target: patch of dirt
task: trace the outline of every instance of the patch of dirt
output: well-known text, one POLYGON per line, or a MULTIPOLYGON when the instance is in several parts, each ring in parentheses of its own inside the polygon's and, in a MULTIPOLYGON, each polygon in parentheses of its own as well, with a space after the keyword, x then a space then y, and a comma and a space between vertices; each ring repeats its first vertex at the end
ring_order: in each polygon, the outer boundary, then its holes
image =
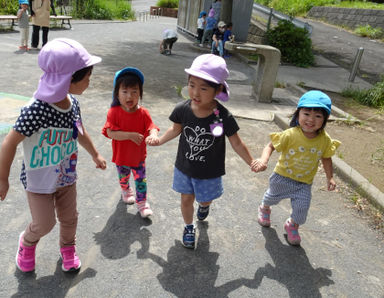
POLYGON ((351 99, 346 98, 336 93, 326 92, 332 99, 333 104, 340 109, 361 120, 361 124, 352 123, 348 121, 344 122, 334 121, 328 121, 326 130, 331 137, 342 142, 337 152, 337 156, 343 160, 362 175, 375 186, 384 193, 384 111, 381 111, 361 105, 351 99))

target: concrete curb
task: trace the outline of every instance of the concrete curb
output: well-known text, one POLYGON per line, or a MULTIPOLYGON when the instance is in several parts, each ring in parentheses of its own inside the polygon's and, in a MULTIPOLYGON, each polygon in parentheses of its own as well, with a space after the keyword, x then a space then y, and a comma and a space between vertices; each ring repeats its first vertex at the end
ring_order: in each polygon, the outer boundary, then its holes
MULTIPOLYGON (((358 193, 364 196, 374 205, 378 208, 384 211, 384 194, 378 189, 374 186, 365 178, 358 172, 338 157, 334 156, 332 158, 335 171, 345 182, 351 184, 355 189, 358 193)), ((281 129, 285 129, 289 128, 289 123, 285 116, 280 114, 275 114, 274 121, 281 129)))

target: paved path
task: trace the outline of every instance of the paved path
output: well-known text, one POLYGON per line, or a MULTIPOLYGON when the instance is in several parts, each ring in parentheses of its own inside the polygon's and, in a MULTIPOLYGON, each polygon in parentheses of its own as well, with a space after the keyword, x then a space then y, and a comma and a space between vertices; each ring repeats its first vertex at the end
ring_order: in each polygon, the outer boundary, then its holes
MULTIPOLYGON (((198 225, 199 239, 197 251, 190 251, 181 246, 182 221, 179 208, 179 196, 171 189, 173 165, 177 144, 176 139, 160 148, 149 148, 147 163, 149 198, 155 212, 151 220, 142 220, 132 206, 127 207, 120 200, 120 192, 113 163, 109 163, 106 171, 95 171, 90 157, 81 149, 79 162, 78 201, 79 206, 78 249, 83 265, 79 275, 64 274, 60 268, 57 227, 38 244, 36 271, 31 274, 23 274, 15 269, 14 261, 18 234, 31 219, 19 178, 22 152, 19 147, 10 177, 11 187, 7 200, 0 203, 0 297, 255 297, 259 296, 280 297, 382 297, 384 293, 384 242, 350 206, 346 193, 325 191, 325 175, 321 172, 317 175, 313 187, 313 201, 307 223, 301 229, 303 241, 300 248, 290 247, 285 240, 282 226, 290 211, 289 203, 285 202, 273 209, 272 228, 263 229, 256 222, 256 210, 278 156, 273 155, 269 169, 265 173, 253 174, 228 145, 227 152, 227 173, 224 179, 225 193, 214 205, 207 221, 198 225)), ((175 104, 181 100, 175 90, 186 85, 184 69, 189 66, 198 53, 182 35, 176 43, 171 57, 158 54, 161 32, 168 27, 176 28, 176 19, 160 18, 144 22, 73 22, 73 30, 51 30, 48 38, 67 37, 78 40, 93 54, 100 55, 104 61, 95 67, 90 87, 80 98, 84 122, 100 152, 110 161, 112 145, 100 133, 111 99, 113 72, 127 65, 136 66, 143 70, 146 79, 143 101, 163 133, 170 124, 168 117, 175 104)), ((2 64, 0 91, 29 97, 33 94, 41 73, 37 66, 37 52, 23 53, 16 51, 19 37, 16 33, 1 34, 0 60, 2 64)), ((227 61, 231 72, 230 84, 233 96, 228 105, 231 110, 237 108, 236 115, 261 112, 262 107, 255 104, 248 95, 253 69, 234 57, 227 61)), ((260 121, 238 118, 241 136, 256 157, 268 139, 268 132, 280 130, 272 121, 260 121)), ((286 110, 294 108, 293 103, 289 104, 290 94, 281 91, 273 105, 264 108, 264 114, 277 109, 286 110)), ((1 114, 1 120, 8 115, 1 114)))

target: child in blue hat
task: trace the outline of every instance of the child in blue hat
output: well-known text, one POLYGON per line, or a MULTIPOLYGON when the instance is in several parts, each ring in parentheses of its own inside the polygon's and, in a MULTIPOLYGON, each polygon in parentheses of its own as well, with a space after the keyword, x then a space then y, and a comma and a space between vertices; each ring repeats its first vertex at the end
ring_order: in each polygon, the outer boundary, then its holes
POLYGON ((28 44, 29 34, 29 18, 30 16, 28 10, 29 4, 28 0, 19 0, 19 9, 17 13, 18 23, 20 32, 21 42, 19 49, 22 50, 28 51, 29 49, 27 45, 28 44))
POLYGON ((139 105, 139 101, 142 97, 143 93, 144 76, 139 69, 132 67, 126 67, 121 70, 116 72, 114 79, 114 86, 112 103, 107 115, 107 119, 101 133, 108 138, 112 139, 112 149, 113 153, 112 160, 116 165, 120 184, 122 191, 122 200, 128 204, 136 204, 141 217, 145 218, 149 216, 153 213, 147 200, 147 186, 145 161, 147 152, 146 147, 146 143, 150 144, 158 142, 158 128, 153 122, 147 109, 139 105), (136 196, 129 182, 131 171, 135 182, 136 196))
POLYGON ((260 225, 266 227, 270 226, 271 205, 277 205, 282 199, 291 198, 292 214, 284 224, 287 235, 288 244, 299 245, 301 240, 298 230, 299 226, 305 223, 311 200, 311 188, 313 180, 318 168, 318 164, 321 159, 326 176, 328 191, 334 190, 336 185, 333 176, 332 157, 340 144, 338 140, 332 140, 324 129, 331 112, 331 100, 324 92, 313 90, 304 94, 300 99, 296 110, 290 123, 291 128, 284 131, 270 134, 271 141, 264 149, 261 156, 253 165, 257 171, 264 171, 267 167, 268 161, 273 151, 278 150, 281 154, 273 173, 270 177, 268 189, 265 193, 261 204, 258 210, 258 221, 260 225))

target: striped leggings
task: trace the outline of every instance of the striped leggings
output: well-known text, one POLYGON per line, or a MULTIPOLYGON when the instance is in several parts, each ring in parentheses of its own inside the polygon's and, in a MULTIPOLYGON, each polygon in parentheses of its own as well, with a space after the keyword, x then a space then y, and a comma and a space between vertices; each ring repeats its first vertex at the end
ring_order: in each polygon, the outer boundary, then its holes
POLYGON ((265 193, 263 198, 262 203, 269 206, 278 204, 282 199, 290 198, 292 210, 291 217, 295 223, 301 225, 305 223, 310 205, 311 199, 311 189, 312 185, 296 181, 286 177, 280 175, 274 172, 270 177, 269 182, 269 187, 265 193))

